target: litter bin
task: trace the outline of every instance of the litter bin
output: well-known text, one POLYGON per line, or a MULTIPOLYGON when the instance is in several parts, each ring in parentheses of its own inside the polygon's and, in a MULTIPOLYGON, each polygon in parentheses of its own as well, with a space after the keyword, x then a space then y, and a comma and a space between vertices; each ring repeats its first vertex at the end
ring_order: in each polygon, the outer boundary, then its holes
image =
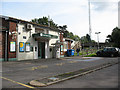
POLYGON ((71 49, 71 56, 75 56, 74 55, 75 50, 73 49, 71 49))
POLYGON ((74 56, 74 49, 67 49, 67 56, 74 56))

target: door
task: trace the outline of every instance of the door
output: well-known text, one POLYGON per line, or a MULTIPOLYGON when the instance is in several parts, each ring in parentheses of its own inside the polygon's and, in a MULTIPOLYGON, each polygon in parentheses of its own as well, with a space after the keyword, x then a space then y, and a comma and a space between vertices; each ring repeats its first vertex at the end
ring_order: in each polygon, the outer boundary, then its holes
POLYGON ((45 42, 39 42, 38 45, 38 58, 45 58, 45 42))

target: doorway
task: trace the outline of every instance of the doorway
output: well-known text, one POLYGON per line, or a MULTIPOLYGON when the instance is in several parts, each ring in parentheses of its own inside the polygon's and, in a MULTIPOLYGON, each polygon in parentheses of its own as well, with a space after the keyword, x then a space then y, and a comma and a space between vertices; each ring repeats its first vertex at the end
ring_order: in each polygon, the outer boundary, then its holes
POLYGON ((38 58, 45 58, 45 42, 38 42, 38 58))

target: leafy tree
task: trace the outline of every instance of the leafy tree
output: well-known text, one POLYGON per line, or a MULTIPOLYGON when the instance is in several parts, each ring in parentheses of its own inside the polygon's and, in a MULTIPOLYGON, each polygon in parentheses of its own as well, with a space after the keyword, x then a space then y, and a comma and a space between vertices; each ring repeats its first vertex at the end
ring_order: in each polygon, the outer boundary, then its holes
POLYGON ((111 43, 113 43, 113 46, 118 47, 120 48, 120 30, 118 27, 114 28, 110 36, 109 34, 107 37, 109 39, 106 39, 106 42, 111 43))
POLYGON ((64 26, 58 26, 58 28, 64 31, 66 31, 67 25, 62 25, 64 26))
POLYGON ((75 40, 75 41, 79 41, 80 39, 81 38, 77 35, 74 35, 73 33, 66 30, 63 35, 64 38, 69 38, 75 40))
POLYGON ((33 19, 32 20, 31 22, 43 25, 49 26, 53 28, 58 28, 57 23, 56 25, 52 19, 51 18, 49 22, 48 17, 44 17, 44 15, 42 18, 38 18, 37 20, 37 18, 33 19))
POLYGON ((82 36, 81 39, 81 43, 87 43, 91 42, 92 43, 96 43, 93 39, 92 41, 89 35, 90 34, 86 34, 86 36, 82 36))
POLYGON ((91 40, 90 35, 88 34, 86 34, 86 37, 89 43, 91 40))

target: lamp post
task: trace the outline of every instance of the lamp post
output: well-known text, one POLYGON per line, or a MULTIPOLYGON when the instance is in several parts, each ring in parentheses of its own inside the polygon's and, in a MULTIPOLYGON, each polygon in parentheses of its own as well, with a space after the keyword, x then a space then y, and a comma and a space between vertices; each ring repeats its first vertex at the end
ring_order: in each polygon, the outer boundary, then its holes
POLYGON ((98 46, 98 51, 99 49, 99 34, 102 32, 95 32, 95 34, 97 34, 98 46))

